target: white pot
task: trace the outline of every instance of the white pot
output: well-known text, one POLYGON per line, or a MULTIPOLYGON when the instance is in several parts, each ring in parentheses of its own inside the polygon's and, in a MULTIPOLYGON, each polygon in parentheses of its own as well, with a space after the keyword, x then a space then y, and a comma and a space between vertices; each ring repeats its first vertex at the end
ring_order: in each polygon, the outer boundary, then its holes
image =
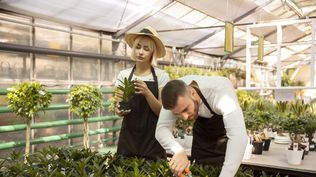
POLYGON ((251 158, 253 145, 251 144, 247 144, 243 158, 245 160, 249 160, 251 158))
POLYGON ((284 133, 284 136, 282 136, 276 135, 274 138, 274 143, 279 144, 289 144, 291 141, 290 137, 289 136, 289 135, 284 133))
POLYGON ((286 155, 288 163, 294 165, 300 165, 302 161, 302 157, 304 152, 303 150, 297 151, 290 150, 286 149, 286 155))

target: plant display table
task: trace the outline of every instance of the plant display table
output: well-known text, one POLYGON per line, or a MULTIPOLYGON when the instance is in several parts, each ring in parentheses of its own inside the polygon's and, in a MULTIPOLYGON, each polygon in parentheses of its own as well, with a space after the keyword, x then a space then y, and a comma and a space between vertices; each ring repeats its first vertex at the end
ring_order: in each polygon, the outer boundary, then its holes
POLYGON ((301 165, 291 165, 287 163, 286 155, 286 151, 285 150, 288 145, 275 144, 274 142, 271 142, 270 149, 269 151, 263 151, 263 155, 258 155, 252 154, 251 158, 248 160, 243 160, 242 163, 243 166, 249 167, 255 170, 259 170, 275 172, 279 172, 283 174, 288 174, 303 177, 312 177, 312 176, 316 177, 316 151, 311 151, 306 155, 305 155, 301 165))

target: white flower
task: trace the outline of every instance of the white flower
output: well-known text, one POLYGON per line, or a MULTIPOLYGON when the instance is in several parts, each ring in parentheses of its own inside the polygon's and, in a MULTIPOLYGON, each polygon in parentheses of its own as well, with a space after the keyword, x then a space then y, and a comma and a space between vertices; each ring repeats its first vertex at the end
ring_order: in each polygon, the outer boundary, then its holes
POLYGON ((45 95, 45 92, 41 90, 40 92, 39 90, 39 94, 44 95, 45 95))

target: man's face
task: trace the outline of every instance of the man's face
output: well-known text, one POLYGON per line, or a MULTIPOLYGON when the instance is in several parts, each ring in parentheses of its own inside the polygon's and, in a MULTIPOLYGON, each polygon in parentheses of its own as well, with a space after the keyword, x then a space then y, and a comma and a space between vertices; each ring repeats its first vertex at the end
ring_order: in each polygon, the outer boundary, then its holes
POLYGON ((182 119, 183 120, 193 120, 197 118, 198 116, 199 104, 197 100, 193 97, 191 93, 189 93, 183 96, 179 96, 177 102, 176 106, 172 109, 171 110, 174 115, 182 119))

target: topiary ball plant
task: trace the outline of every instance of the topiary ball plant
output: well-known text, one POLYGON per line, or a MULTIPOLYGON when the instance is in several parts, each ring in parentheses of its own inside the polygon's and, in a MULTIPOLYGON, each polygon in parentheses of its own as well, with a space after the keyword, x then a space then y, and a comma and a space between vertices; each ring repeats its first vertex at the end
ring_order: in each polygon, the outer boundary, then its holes
POLYGON ((88 136, 89 131, 88 122, 88 118, 97 111, 97 109, 101 107, 102 105, 102 94, 100 90, 100 89, 90 85, 78 85, 80 86, 75 86, 71 88, 70 95, 68 101, 70 105, 70 110, 74 113, 80 117, 84 119, 84 133, 83 144, 85 149, 89 148, 89 134, 88 136))
POLYGON ((26 130, 25 153, 25 158, 29 155, 30 147, 30 140, 31 126, 32 118, 41 110, 43 110, 43 108, 47 108, 51 101, 52 96, 51 93, 47 92, 42 85, 37 82, 24 82, 24 83, 11 87, 13 88, 8 88, 9 93, 8 91, 7 97, 8 101, 8 106, 17 116, 18 117, 25 119, 26 123, 26 130))

